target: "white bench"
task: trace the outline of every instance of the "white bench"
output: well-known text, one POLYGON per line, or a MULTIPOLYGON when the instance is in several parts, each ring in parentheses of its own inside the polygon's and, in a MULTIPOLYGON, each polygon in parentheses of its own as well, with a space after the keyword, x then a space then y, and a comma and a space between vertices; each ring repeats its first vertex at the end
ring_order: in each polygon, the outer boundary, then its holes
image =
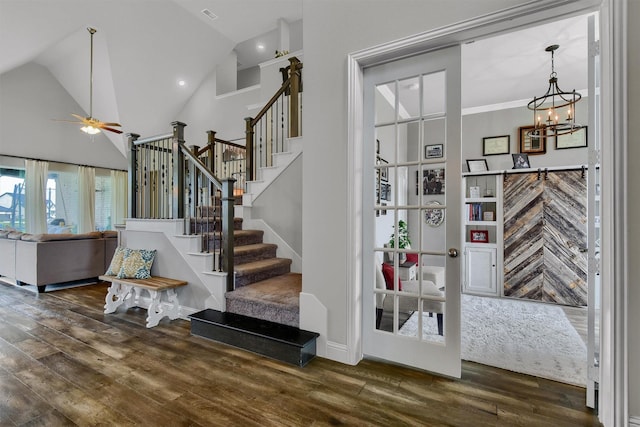
POLYGON ((167 316, 172 320, 177 319, 180 315, 180 306, 175 289, 179 287, 187 285, 188 282, 179 280, 155 276, 148 279, 121 279, 114 276, 101 275, 99 279, 111 283, 105 301, 104 312, 107 314, 115 312, 119 306, 124 304, 127 309, 133 307, 142 307, 140 304, 140 295, 143 290, 149 291, 151 301, 147 309, 148 313, 146 320, 146 327, 149 328, 156 326, 163 317, 167 316), (167 296, 166 301, 163 305, 162 300, 163 293, 167 296))

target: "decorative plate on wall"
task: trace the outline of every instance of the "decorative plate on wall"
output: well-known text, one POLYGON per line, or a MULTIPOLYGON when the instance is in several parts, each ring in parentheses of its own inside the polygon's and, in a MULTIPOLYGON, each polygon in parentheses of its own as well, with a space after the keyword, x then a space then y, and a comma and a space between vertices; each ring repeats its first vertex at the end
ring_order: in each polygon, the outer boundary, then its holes
MULTIPOLYGON (((433 208, 425 209, 425 221, 429 226, 436 227, 440 226, 443 223, 445 214, 443 209, 433 208)), ((426 205, 440 205, 441 203, 437 201, 428 201, 426 205)))

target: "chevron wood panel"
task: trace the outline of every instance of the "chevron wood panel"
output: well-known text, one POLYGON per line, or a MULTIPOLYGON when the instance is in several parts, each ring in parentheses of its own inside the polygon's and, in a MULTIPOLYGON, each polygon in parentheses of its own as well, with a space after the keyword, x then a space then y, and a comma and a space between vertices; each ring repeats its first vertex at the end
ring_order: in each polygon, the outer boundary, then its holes
POLYGON ((509 175, 504 184, 504 295, 508 297, 523 298, 574 306, 587 305, 587 265, 586 254, 580 250, 586 247, 586 182, 580 171, 549 172, 538 179, 538 173, 509 175))
POLYGON ((508 176, 504 184, 504 200, 503 204, 504 216, 504 296, 540 300, 542 296, 544 279, 543 237, 543 209, 544 205, 543 192, 544 187, 542 182, 538 180, 536 174, 519 174, 508 176))
POLYGON ((587 248, 587 195, 586 178, 582 177, 581 171, 563 171, 548 174, 548 178, 544 183, 545 187, 544 194, 545 203, 544 216, 544 257, 545 269, 543 289, 543 301, 576 306, 583 306, 587 304, 587 261, 586 252, 580 251, 587 248))

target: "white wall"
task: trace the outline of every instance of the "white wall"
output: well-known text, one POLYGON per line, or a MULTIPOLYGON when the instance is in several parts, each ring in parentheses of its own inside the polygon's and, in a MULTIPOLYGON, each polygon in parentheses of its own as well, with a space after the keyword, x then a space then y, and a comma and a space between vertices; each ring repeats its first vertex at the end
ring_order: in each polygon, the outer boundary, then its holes
MULTIPOLYGON (((206 145, 207 139, 206 131, 215 130, 218 138, 238 143, 244 146, 245 136, 245 117, 254 117, 282 84, 281 73, 277 69, 288 65, 289 61, 285 58, 279 58, 260 65, 260 85, 254 86, 219 96, 217 96, 216 73, 212 73, 204 80, 184 107, 177 115, 177 119, 187 124, 185 131, 185 140, 188 145, 197 145, 201 147, 206 145)), ((170 123, 166 123, 166 132, 171 132, 170 123)), ((164 133, 160 128, 157 133, 164 133)))
POLYGON ((76 120, 69 113, 84 115, 84 111, 80 107, 46 68, 34 63, 29 63, 0 75, 0 154, 118 169, 127 169, 126 159, 103 134, 89 136, 79 130, 80 125, 53 121, 52 119, 76 120))
POLYGON ((302 255, 302 202, 303 198, 302 187, 302 171, 303 159, 301 155, 291 163, 276 179, 270 186, 253 201, 251 212, 252 218, 258 218, 264 220, 297 254, 302 255))
POLYGON ((303 206, 303 291, 314 295, 328 310, 328 340, 334 343, 350 345, 347 341, 347 288, 353 284, 347 282, 347 198, 350 190, 346 188, 347 176, 347 54, 407 36, 413 35, 521 3, 526 1, 488 0, 481 2, 470 0, 452 2, 415 0, 400 2, 393 0, 368 1, 364 0, 328 0, 324 1, 304 0, 303 10, 305 62, 304 75, 304 108, 303 125, 305 141, 305 161, 303 175, 303 193, 314 197, 304 197, 303 206), (331 224, 331 227, 318 227, 317 224, 331 224), (328 200, 332 208, 327 209, 328 200))
MULTIPOLYGON (((467 171, 465 159, 486 159, 490 170, 499 170, 512 169, 513 165, 511 153, 519 153, 519 126, 533 125, 533 113, 524 105, 523 107, 466 115, 462 116, 462 151, 463 171, 467 171), (500 155, 482 156, 483 148, 483 137, 510 135, 510 154, 500 155)), ((536 168, 582 165, 588 163, 588 148, 577 148, 556 150, 554 140, 550 138, 546 147, 546 154, 529 156, 531 167, 536 168)), ((576 105, 577 119, 581 124, 587 124, 588 114, 588 99, 585 97, 576 105)))
POLYGON ((628 130, 628 180, 629 190, 627 195, 628 199, 627 216, 630 220, 627 224, 627 237, 629 258, 628 263, 628 325, 629 339, 628 343, 629 379, 629 411, 631 415, 640 418, 640 357, 640 328, 636 327, 640 324, 640 289, 638 285, 640 276, 640 265, 639 261, 640 247, 640 221, 635 220, 640 209, 640 192, 637 187, 640 183, 640 168, 635 166, 635 161, 640 158, 640 102, 640 52, 637 47, 640 43, 640 28, 632 17, 640 17, 640 2, 636 0, 628 2, 628 66, 627 72, 629 89, 628 98, 629 105, 628 130))

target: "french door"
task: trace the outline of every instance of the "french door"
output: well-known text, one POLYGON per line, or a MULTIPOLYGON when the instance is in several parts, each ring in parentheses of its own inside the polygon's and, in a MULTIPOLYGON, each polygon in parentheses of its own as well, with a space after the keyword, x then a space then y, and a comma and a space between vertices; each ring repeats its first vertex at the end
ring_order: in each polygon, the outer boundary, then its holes
POLYGON ((599 373, 600 359, 600 338, 601 298, 602 290, 600 261, 601 257, 601 212, 600 193, 602 172, 600 166, 601 140, 600 87, 600 59, 599 38, 597 34, 597 15, 591 15, 588 20, 589 70, 588 74, 589 108, 589 120, 588 137, 589 145, 588 190, 588 281, 587 354, 587 389, 586 402, 588 407, 595 408, 597 404, 597 392, 600 381, 599 373))
POLYGON ((460 260, 457 256, 460 243, 461 178, 460 131, 461 105, 460 47, 456 46, 364 69, 364 85, 363 216, 363 353, 367 355, 459 378, 461 371, 460 344, 460 260))

